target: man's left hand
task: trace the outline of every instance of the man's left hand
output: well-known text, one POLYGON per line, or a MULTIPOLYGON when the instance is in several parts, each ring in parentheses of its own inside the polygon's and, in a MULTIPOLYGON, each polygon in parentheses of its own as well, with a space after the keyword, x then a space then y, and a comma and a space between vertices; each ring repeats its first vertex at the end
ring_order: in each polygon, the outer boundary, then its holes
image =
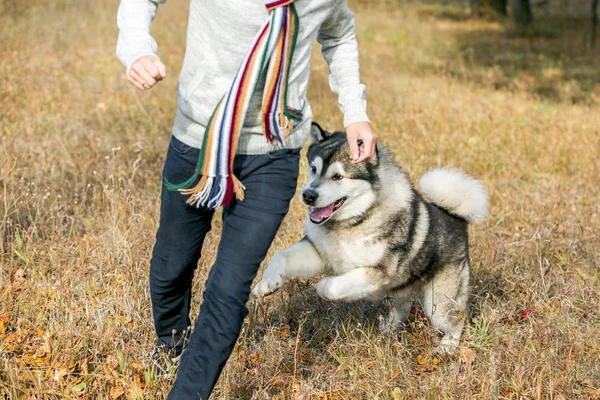
POLYGON ((376 134, 369 122, 356 122, 347 126, 346 129, 347 137, 350 148, 351 156, 352 163, 359 163, 374 156, 376 145, 376 134), (359 140, 363 142, 359 147, 359 140))

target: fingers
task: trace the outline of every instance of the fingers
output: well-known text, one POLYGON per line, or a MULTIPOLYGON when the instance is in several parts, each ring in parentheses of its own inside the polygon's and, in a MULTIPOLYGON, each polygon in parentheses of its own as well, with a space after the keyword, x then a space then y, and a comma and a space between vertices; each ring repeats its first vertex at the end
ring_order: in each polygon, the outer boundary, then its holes
POLYGON ((373 134, 367 134, 362 138, 363 144, 360 149, 360 154, 358 158, 354 163, 359 163, 373 156, 374 153, 375 137, 373 134))
POLYGON ((376 134, 369 122, 359 122, 348 125, 346 132, 351 154, 350 157, 353 163, 360 163, 374 156, 376 151, 376 134))
POLYGON ((358 162, 359 156, 360 150, 359 152, 358 139, 358 134, 353 131, 348 131, 347 134, 347 139, 349 144, 350 150, 350 157, 353 162, 358 162))
POLYGON ((143 67, 143 72, 147 74, 154 81, 154 85, 157 81, 162 79, 162 76, 157 65, 153 62, 158 58, 154 57, 144 57, 140 60, 143 67))
POLYGON ((131 83, 139 89, 143 91, 147 88, 143 85, 143 80, 135 71, 131 70, 128 76, 128 79, 130 83, 131 83))
MULTIPOLYGON (((143 67, 138 67, 135 71, 143 81, 144 82, 142 82, 145 87, 149 88, 153 87, 156 83, 156 81, 150 72, 146 71, 145 66, 143 67)), ((154 69, 155 67, 154 66, 152 65, 154 69)))
POLYGON ((136 63, 131 69, 128 76, 129 80, 138 88, 141 86, 141 90, 150 89, 156 82, 143 68, 141 65, 136 63))
POLYGON ((166 76, 166 68, 164 64, 158 58, 154 58, 154 60, 152 60, 153 64, 155 65, 159 72, 160 79, 164 79, 166 76))
POLYGON ((130 70, 128 77, 131 83, 132 83, 141 90, 150 89, 159 81, 166 77, 166 68, 162 62, 157 57, 151 56, 144 56, 135 61, 130 70))

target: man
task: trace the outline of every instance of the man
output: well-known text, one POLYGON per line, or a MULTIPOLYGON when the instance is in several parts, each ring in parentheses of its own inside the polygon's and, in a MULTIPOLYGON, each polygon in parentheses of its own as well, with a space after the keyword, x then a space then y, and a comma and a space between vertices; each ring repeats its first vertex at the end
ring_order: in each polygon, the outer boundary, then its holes
MULTIPOLYGON (((313 40, 316 36, 330 69, 330 86, 338 95, 353 161, 360 162, 372 156, 375 150, 375 134, 366 115, 365 87, 360 82, 354 17, 344 0, 279 0, 263 2, 256 0, 219 1, 191 0, 186 52, 177 90, 178 107, 163 172, 160 220, 150 267, 150 285, 153 315, 158 338, 157 348, 171 351, 174 356, 181 354, 188 335, 192 279, 215 208, 224 203, 223 227, 216 260, 207 279, 201 309, 180 364, 176 380, 169 397, 173 399, 207 399, 233 349, 248 311, 246 307, 251 284, 287 211, 295 191, 299 167, 299 153, 310 131, 312 114, 306 97, 313 40), (229 168, 221 158, 203 163, 204 157, 221 157, 220 146, 214 152, 202 150, 204 146, 215 146, 212 136, 207 142, 207 131, 224 146, 231 145, 233 155, 229 168), (275 120, 264 111, 267 100, 282 94, 281 113, 275 120), (239 95, 249 96, 238 102, 242 111, 228 115, 228 99, 239 95), (257 80, 245 90, 233 90, 240 81, 247 83, 249 78, 257 80), (271 48, 289 55, 288 63, 283 62, 271 48), (270 122, 279 133, 266 135, 270 122), (209 170, 211 165, 224 165, 224 171, 209 170), (278 61, 282 67, 274 72, 269 66, 278 61), (248 78, 244 74, 246 69, 254 71, 248 78), (255 51, 264 51, 264 56, 256 56, 255 51), (172 188, 189 188, 183 193, 172 188), (235 117, 243 120, 236 125, 235 117)), ((116 53, 125 66, 129 81, 140 90, 148 90, 167 76, 166 68, 157 55, 157 46, 149 32, 158 4, 167 0, 121 0, 118 15, 119 36, 116 53)))

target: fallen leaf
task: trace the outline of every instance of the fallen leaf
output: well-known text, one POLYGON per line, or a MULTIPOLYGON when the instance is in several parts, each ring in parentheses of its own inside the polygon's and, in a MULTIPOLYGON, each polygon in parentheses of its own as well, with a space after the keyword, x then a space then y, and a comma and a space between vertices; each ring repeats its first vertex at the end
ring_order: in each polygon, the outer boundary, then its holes
POLYGON ((87 359, 84 359, 80 361, 80 366, 82 376, 83 375, 88 375, 88 363, 87 359))
POLYGON ((269 381, 268 385, 273 388, 282 388, 285 384, 286 382, 281 375, 277 375, 269 381))
POLYGON ((431 372, 437 369, 439 364, 439 358, 429 358, 429 355, 426 353, 417 356, 417 362, 420 366, 415 369, 415 374, 420 374, 426 372, 431 372))
POLYGON ((85 390, 87 385, 85 381, 75 385, 71 386, 70 389, 74 392, 79 394, 85 390))
POLYGON ((109 355, 106 359, 106 364, 112 368, 115 369, 118 367, 119 367, 119 362, 116 357, 112 356, 114 355, 109 355))
POLYGON ((143 399, 143 392, 137 387, 133 387, 128 390, 127 397, 129 399, 143 399))
POLYGON ((280 336, 285 339, 286 338, 288 338, 290 333, 289 328, 285 327, 281 328, 280 329, 280 336))
POLYGON ((0 334, 2 334, 6 332, 9 318, 7 315, 3 315, 1 316, 0 317, 0 334))
POLYGON ((112 387, 109 392, 109 395, 112 400, 115 400, 122 396, 125 392, 124 388, 120 387, 112 387))
POLYGON ((54 372, 54 379, 56 382, 60 382, 61 378, 67 375, 68 373, 67 369, 66 368, 62 368, 60 369, 55 369, 54 372))
POLYGON ((393 397, 394 400, 404 400, 405 398, 401 391, 398 387, 395 387, 392 393, 393 397))
POLYGON ((417 363, 420 365, 425 365, 427 363, 428 355, 429 354, 422 354, 418 356, 417 357, 417 363))
POLYGON ((291 374, 295 373, 296 369, 296 367, 294 363, 289 363, 285 365, 284 366, 284 371, 291 374))
POLYGON ((248 358, 253 364, 258 365, 262 360, 262 355, 259 353, 252 353, 248 358))
POLYGON ((475 359, 476 358, 476 354, 470 349, 466 347, 461 347, 460 350, 460 358, 461 362, 468 366, 472 365, 472 363, 475 359))
POLYGON ((589 388, 585 388, 583 392, 586 396, 592 399, 600 399, 600 389, 589 388))
POLYGON ((140 379, 139 375, 135 375, 133 381, 135 387, 140 391, 142 391, 144 385, 143 384, 140 379))
POLYGON ((41 347, 40 348, 40 352, 45 355, 49 355, 52 353, 51 336, 49 332, 47 332, 44 336, 44 341, 41 347))
POLYGON ((307 348, 301 351, 299 357, 302 362, 307 364, 312 362, 315 357, 314 353, 309 349, 307 348))
POLYGON ((341 390, 337 389, 339 390, 332 390, 315 394, 311 394, 308 399, 323 400, 343 400, 348 399, 348 397, 346 393, 341 390))
POLYGON ((116 380, 120 377, 119 376, 116 371, 107 364, 103 364, 102 368, 106 375, 113 376, 111 377, 116 380))
POLYGON ((135 362, 133 362, 128 365, 136 372, 140 372, 144 371, 145 368, 144 367, 141 363, 135 362))

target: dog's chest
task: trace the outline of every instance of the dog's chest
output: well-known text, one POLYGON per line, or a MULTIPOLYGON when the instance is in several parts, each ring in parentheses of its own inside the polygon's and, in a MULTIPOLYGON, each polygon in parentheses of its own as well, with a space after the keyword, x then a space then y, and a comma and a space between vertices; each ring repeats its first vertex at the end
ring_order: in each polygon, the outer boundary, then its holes
POLYGON ((325 229, 321 227, 310 224, 307 227, 307 235, 331 269, 334 274, 338 275, 360 267, 372 267, 377 265, 385 255, 387 248, 385 241, 382 240, 376 232, 339 231, 325 229))

